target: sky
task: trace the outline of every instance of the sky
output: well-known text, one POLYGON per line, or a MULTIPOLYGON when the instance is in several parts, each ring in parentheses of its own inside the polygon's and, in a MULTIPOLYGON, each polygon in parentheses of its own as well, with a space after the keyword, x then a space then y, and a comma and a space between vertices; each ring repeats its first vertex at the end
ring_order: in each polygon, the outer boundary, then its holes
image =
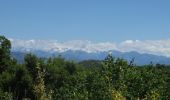
POLYGON ((170 39, 170 0, 0 0, 0 35, 4 35, 9 38, 28 40, 31 39, 53 40, 57 40, 63 42, 73 40, 87 40, 97 42, 120 42, 128 40, 134 40, 146 41, 151 40, 155 41, 160 40, 166 40, 170 39))
POLYGON ((119 51, 124 52, 136 51, 140 53, 146 53, 170 57, 170 0, 0 0, 0 34, 5 36, 12 41, 12 49, 21 49, 26 50, 35 49, 47 51, 56 51, 63 52, 66 50, 80 50, 88 52, 93 52, 115 50, 119 51))

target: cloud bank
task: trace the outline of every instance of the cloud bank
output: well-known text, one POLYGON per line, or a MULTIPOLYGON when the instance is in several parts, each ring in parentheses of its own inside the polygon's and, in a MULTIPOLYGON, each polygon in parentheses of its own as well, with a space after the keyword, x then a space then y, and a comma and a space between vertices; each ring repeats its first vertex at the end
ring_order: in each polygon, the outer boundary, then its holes
POLYGON ((141 53, 145 53, 164 56, 170 57, 170 40, 142 40, 144 41, 138 40, 127 40, 119 43, 105 42, 94 43, 90 41, 86 40, 87 41, 77 40, 70 41, 64 42, 60 42, 56 40, 28 40, 14 39, 10 39, 12 44, 12 49, 15 50, 22 50, 26 51, 35 50, 41 50, 51 52, 63 52, 69 50, 81 50, 90 53, 97 52, 101 52, 106 51, 115 50, 123 52, 127 52, 134 51, 141 53))

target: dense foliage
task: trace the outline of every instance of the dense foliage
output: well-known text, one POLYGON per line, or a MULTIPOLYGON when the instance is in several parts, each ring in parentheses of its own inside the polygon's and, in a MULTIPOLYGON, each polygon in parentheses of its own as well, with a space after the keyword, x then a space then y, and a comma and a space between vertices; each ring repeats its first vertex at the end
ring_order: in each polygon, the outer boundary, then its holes
POLYGON ((85 61, 78 63, 71 61, 66 61, 63 57, 43 58, 39 58, 32 54, 27 54, 25 57, 25 64, 19 64, 15 59, 10 56, 10 52, 11 46, 10 41, 3 36, 0 36, 0 100, 59 100, 94 100, 134 100, 138 99, 157 100, 170 100, 170 67, 166 65, 162 65, 158 64, 155 65, 151 64, 143 66, 137 66, 133 63, 133 59, 129 64, 125 59, 115 58, 110 55, 107 56, 105 60, 101 61, 97 61, 93 60, 85 61))

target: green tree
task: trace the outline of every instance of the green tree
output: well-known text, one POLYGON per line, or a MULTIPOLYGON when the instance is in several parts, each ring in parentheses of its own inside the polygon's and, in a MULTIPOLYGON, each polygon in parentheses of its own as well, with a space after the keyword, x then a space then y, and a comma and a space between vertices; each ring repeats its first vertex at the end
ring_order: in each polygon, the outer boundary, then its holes
MULTIPOLYGON (((39 62, 39 58, 35 55, 30 53, 26 55, 25 58, 25 65, 28 70, 30 74, 33 78, 34 82, 36 79, 37 74, 36 76, 37 73, 35 72, 37 71, 36 67, 38 62, 39 62)), ((41 67, 41 66, 40 65, 40 67, 41 67)))
POLYGON ((18 100, 22 100, 23 98, 27 98, 34 99, 33 86, 33 80, 27 69, 26 70, 25 66, 18 66, 16 69, 15 76, 14 80, 12 84, 14 99, 18 100))
POLYGON ((10 64, 9 65, 10 59, 10 54, 11 44, 9 40, 3 36, 0 36, 0 73, 2 73, 2 71, 6 70, 6 69, 10 64))
POLYGON ((51 97, 52 94, 50 92, 52 91, 49 91, 49 93, 47 93, 45 84, 44 80, 45 74, 45 70, 41 68, 43 67, 40 67, 40 64, 41 63, 37 62, 36 67, 35 71, 36 69, 36 79, 34 83, 34 88, 33 86, 36 97, 37 100, 51 100, 52 98, 51 99, 52 95, 51 97))
POLYGON ((4 92, 0 90, 0 100, 12 100, 12 96, 13 98, 12 93, 4 92))

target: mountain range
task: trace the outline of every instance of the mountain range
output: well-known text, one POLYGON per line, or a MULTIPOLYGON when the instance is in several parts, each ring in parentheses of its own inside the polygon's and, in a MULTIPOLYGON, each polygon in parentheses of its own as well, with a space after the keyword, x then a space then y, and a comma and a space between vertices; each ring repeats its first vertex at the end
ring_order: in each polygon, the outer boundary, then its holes
POLYGON ((24 56, 28 53, 30 52, 38 56, 39 57, 47 58, 50 57, 55 57, 59 56, 59 55, 63 57, 67 60, 72 60, 78 62, 85 60, 104 60, 107 55, 111 53, 114 56, 112 57, 119 58, 117 57, 125 59, 128 61, 132 61, 130 60, 134 59, 134 63, 137 65, 141 65, 150 64, 152 62, 154 64, 158 64, 156 63, 163 64, 170 64, 170 58, 164 56, 160 56, 151 54, 144 53, 142 54, 135 51, 127 52, 114 51, 114 50, 106 52, 107 51, 99 52, 92 52, 90 53, 85 51, 79 50, 67 50, 63 52, 51 51, 52 52, 48 51, 38 50, 33 50, 35 49, 29 50, 18 49, 16 50, 12 50, 12 57, 16 58, 20 63, 23 63, 24 61, 24 56))

